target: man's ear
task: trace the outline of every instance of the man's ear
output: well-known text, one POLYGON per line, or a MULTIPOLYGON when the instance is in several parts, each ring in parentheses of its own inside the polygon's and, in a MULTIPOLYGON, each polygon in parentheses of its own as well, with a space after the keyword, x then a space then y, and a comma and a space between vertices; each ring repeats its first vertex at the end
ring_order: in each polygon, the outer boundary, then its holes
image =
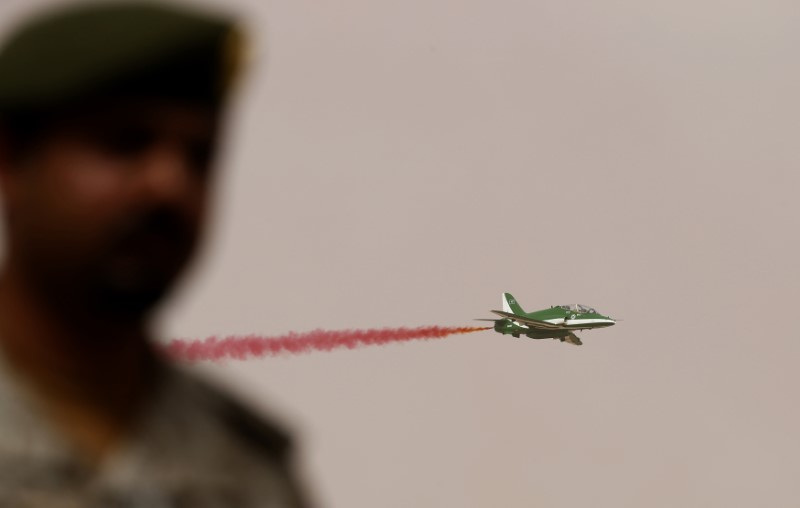
POLYGON ((7 210, 13 200, 15 192, 16 182, 15 176, 17 172, 12 147, 13 137, 7 127, 0 123, 0 200, 2 200, 3 207, 7 210))
POLYGON ((11 170, 10 141, 10 136, 7 128, 0 122, 0 179, 5 180, 6 176, 11 170))
POLYGON ((5 180, 6 176, 10 170, 11 161, 10 160, 10 140, 7 128, 0 122, 0 179, 5 180))

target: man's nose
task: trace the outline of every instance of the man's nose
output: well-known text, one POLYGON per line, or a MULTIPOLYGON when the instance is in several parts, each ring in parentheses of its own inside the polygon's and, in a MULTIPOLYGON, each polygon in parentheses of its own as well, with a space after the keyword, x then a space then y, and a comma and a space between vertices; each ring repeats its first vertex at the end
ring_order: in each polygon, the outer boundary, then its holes
POLYGON ((200 182, 185 150, 177 144, 163 143, 152 147, 146 155, 141 173, 141 183, 147 198, 155 203, 182 206, 191 205, 200 191, 200 182))

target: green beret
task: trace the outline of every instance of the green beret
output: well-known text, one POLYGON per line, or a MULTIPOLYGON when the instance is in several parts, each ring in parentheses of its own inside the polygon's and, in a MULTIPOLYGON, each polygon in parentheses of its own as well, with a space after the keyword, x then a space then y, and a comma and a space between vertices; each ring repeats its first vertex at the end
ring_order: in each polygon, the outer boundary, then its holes
POLYGON ((235 25, 230 19, 166 4, 147 2, 96 2, 79 4, 47 12, 17 28, 0 50, 0 111, 41 110, 104 93, 163 94, 180 98, 220 101, 224 97, 237 62, 238 41, 235 25))

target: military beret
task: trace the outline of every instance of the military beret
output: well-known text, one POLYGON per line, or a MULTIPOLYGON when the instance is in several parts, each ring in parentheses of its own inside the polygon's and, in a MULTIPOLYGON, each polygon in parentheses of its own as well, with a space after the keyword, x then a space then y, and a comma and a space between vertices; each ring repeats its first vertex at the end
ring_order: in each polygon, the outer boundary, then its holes
POLYGON ((157 94, 214 101, 222 100, 226 94, 232 74, 236 72, 239 32, 231 19, 185 8, 152 2, 96 2, 76 4, 45 13, 18 27, 0 49, 0 111, 40 110, 105 93, 157 94))

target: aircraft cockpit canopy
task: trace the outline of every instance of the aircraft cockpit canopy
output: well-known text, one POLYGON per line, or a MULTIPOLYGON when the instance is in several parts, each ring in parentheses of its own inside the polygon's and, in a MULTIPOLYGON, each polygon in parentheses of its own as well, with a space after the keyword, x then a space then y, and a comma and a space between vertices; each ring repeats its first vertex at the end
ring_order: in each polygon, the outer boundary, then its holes
POLYGON ((576 304, 569 305, 563 305, 559 306, 561 309, 574 312, 581 313, 596 313, 595 309, 584 305, 576 304))

